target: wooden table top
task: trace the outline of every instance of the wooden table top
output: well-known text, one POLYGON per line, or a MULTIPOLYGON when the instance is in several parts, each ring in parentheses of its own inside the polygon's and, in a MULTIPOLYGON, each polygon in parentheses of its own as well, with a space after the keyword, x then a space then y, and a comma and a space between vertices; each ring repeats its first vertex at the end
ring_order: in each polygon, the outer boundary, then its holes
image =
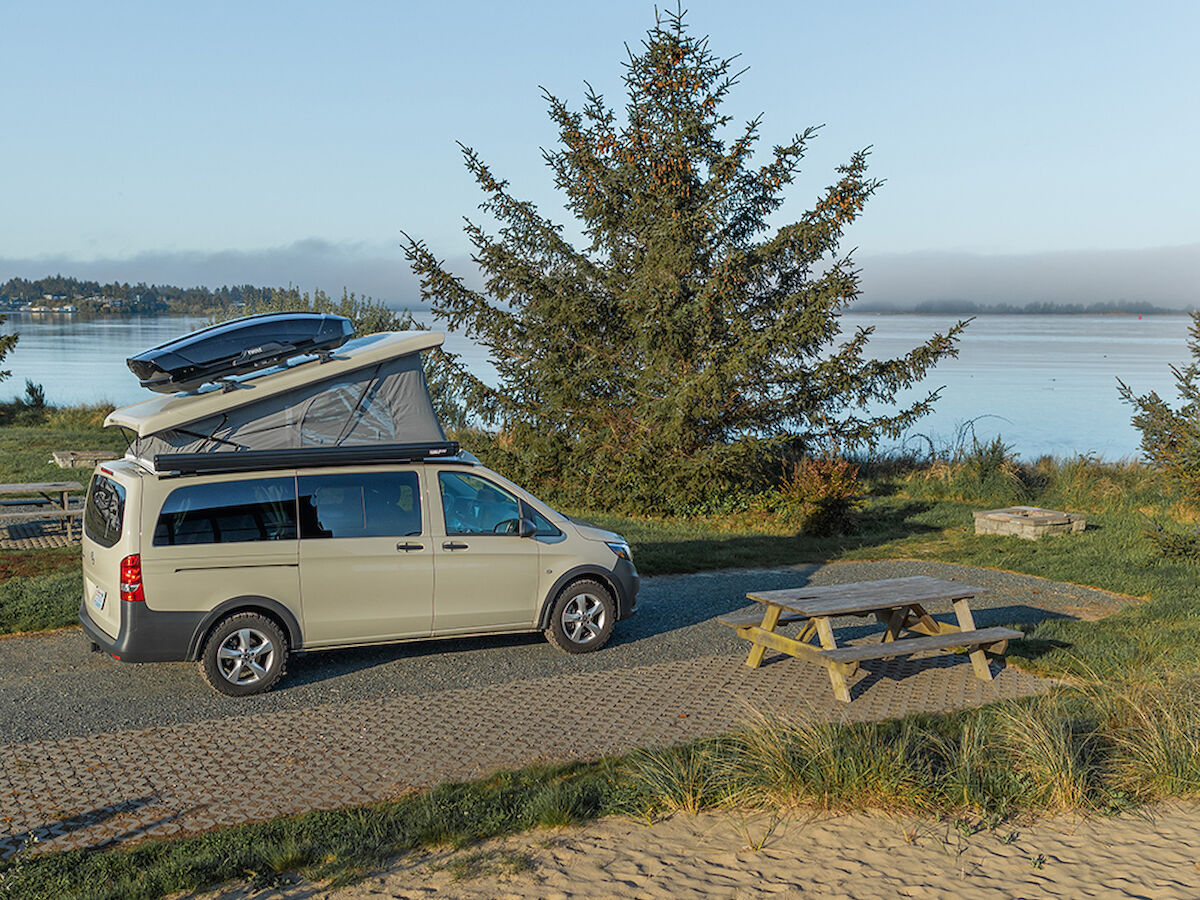
POLYGON ((907 577, 836 585, 816 586, 747 593, 747 598, 754 601, 777 605, 805 616, 826 616, 862 613, 936 601, 952 601, 976 596, 985 592, 982 588, 925 576, 907 577))

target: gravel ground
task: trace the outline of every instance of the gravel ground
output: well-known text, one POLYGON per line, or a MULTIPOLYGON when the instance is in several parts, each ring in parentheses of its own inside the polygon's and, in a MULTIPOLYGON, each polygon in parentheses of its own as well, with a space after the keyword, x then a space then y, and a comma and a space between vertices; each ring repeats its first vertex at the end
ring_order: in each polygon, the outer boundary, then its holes
MULTIPOLYGON (((263 696, 235 699, 216 694, 204 685, 192 663, 128 665, 91 652, 79 629, 0 639, 0 744, 192 722, 327 703, 482 686, 566 673, 595 672, 743 651, 746 645, 713 617, 747 606, 746 591, 870 580, 922 574, 964 582, 988 591, 971 603, 978 626, 1031 622, 1053 617, 1101 618, 1136 600, 1106 592, 1007 572, 921 561, 879 561, 764 569, 734 570, 643 579, 637 614, 618 625, 611 644, 598 653, 573 657, 552 649, 539 634, 433 641, 299 655, 290 661, 288 673, 277 689, 263 696)), ((847 638, 874 629, 853 618, 840 622, 847 638)))

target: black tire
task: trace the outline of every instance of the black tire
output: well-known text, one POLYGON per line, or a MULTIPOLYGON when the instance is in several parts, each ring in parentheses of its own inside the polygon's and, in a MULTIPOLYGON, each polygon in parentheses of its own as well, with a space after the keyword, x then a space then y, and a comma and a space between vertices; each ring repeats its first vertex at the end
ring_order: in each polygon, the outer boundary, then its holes
POLYGON ((273 620, 257 613, 241 612, 230 616, 218 623, 206 639, 198 663, 204 680, 216 691, 231 696, 246 696, 269 691, 285 673, 288 650, 287 638, 281 627, 273 620))
POLYGON ((553 605, 549 626, 544 632, 548 641, 559 650, 573 654, 592 652, 599 649, 606 644, 612 634, 616 617, 616 605, 609 588, 597 580, 583 579, 570 584, 560 592, 553 605))

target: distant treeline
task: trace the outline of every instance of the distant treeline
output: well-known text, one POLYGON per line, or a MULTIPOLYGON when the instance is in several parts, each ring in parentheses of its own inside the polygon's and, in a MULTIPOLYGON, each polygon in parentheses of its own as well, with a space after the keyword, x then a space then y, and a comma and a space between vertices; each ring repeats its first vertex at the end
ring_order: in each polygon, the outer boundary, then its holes
POLYGON ((226 286, 216 289, 140 283, 134 284, 113 282, 108 284, 57 275, 34 280, 14 278, 0 285, 0 311, 18 309, 29 306, 51 309, 73 306, 81 313, 124 315, 153 315, 157 314, 210 315, 222 313, 263 302, 285 289, 258 287, 251 285, 226 286))
POLYGON ((854 311, 868 313, 929 313, 963 315, 1013 314, 1043 315, 1050 314, 1108 315, 1125 314, 1153 315, 1158 314, 1180 314, 1189 310, 1159 307, 1146 302, 1113 301, 1101 303, 1079 304, 1064 304, 1048 302, 1034 302, 1019 306, 1010 304, 981 304, 964 300, 941 300, 923 302, 908 306, 873 304, 869 303, 855 304, 854 311))

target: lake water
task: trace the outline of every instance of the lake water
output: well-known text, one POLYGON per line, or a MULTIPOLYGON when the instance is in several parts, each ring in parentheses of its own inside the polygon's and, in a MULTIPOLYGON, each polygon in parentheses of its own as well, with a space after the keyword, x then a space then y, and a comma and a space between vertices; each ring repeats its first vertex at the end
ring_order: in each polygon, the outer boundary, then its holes
MULTIPOLYGON (((913 430, 940 445, 951 444, 968 422, 981 441, 999 435, 1027 461, 1043 454, 1064 457, 1087 452, 1109 460, 1138 454, 1139 436, 1130 424, 1131 412, 1116 394, 1119 377, 1141 395, 1152 390, 1174 402, 1174 382, 1169 365, 1186 363, 1188 316, 980 316, 969 326, 960 345, 960 358, 939 365, 926 381, 926 388, 945 386, 935 412, 913 430)), ((150 397, 125 365, 124 358, 204 325, 201 318, 80 319, 64 316, 11 315, 0 330, 22 334, 18 346, 0 365, 12 371, 12 378, 0 384, 0 400, 22 395, 26 377, 44 387, 48 402, 60 405, 107 402, 123 405, 150 397)), ((925 315, 843 316, 846 334, 859 325, 875 327, 871 356, 896 356, 950 325, 954 317, 925 315)), ((451 334, 446 344, 480 375, 490 371, 484 354, 463 337, 451 334)), ((925 438, 910 436, 912 446, 925 447, 925 438)))

